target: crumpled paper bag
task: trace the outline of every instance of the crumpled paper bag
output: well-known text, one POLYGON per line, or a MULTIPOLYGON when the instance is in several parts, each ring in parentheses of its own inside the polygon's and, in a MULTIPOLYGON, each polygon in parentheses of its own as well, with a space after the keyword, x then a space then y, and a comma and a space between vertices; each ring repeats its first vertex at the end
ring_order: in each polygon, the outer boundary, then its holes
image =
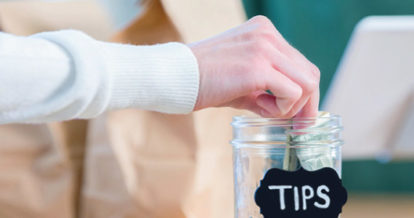
MULTIPOLYGON (((0 218, 72 218, 77 217, 81 184, 87 125, 87 121, 81 120, 67 122, 33 125, 0 125, 0 218)), ((61 1, 57 2, 39 1, 23 1, 0 1, 0 30, 6 32, 18 35, 29 35, 40 32, 71 28, 79 29, 98 39, 104 40, 114 33, 108 18, 96 1, 61 1)))
MULTIPOLYGON (((229 143, 232 137, 231 120, 233 116, 247 113, 227 108, 203 110, 189 115, 171 115, 131 109, 111 112, 91 122, 88 143, 81 213, 83 218, 119 218, 134 217, 175 218, 224 218, 233 217, 233 181, 232 148, 229 143)), ((149 44, 170 41, 191 41, 210 36, 242 23, 245 19, 240 1, 236 0, 223 1, 215 0, 192 1, 188 0, 164 0, 162 1, 147 1, 146 9, 134 23, 115 36, 113 40, 138 44, 149 44)))

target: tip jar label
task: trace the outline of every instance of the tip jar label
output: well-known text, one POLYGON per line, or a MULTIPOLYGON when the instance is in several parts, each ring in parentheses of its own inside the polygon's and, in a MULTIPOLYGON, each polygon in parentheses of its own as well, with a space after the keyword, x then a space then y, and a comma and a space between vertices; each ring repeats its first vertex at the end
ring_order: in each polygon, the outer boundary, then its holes
POLYGON ((347 200, 347 193, 345 188, 343 187, 342 182, 337 173, 334 169, 326 167, 315 171, 308 171, 302 168, 296 171, 286 171, 275 168, 268 170, 255 193, 255 199, 256 203, 260 208, 260 212, 264 218, 274 218, 278 217, 289 218, 313 218, 317 217, 332 218, 337 218, 347 200))

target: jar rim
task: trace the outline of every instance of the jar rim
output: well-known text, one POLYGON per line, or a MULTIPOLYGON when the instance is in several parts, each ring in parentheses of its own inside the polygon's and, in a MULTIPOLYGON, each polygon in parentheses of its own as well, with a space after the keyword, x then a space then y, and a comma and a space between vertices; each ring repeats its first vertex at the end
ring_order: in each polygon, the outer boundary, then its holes
POLYGON ((244 141, 232 140, 230 143, 233 147, 238 148, 267 148, 265 149, 272 148, 297 148, 295 149, 302 148, 313 148, 330 147, 334 147, 332 148, 338 147, 342 147, 344 143, 343 140, 338 140, 333 142, 317 143, 302 143, 293 145, 285 143, 277 143, 270 141, 266 143, 260 142, 262 143, 260 143, 253 141, 244 141))
POLYGON ((301 124, 312 123, 316 121, 341 121, 341 116, 334 114, 329 114, 328 116, 312 117, 301 117, 299 118, 295 117, 290 119, 280 118, 266 118, 258 116, 253 115, 249 115, 235 116, 233 118, 232 126, 249 125, 270 125, 297 124, 301 124))
POLYGON ((330 144, 337 141, 340 141, 340 133, 343 129, 342 125, 341 116, 325 112, 320 112, 318 117, 304 117, 288 119, 274 118, 264 118, 256 116, 243 116, 233 117, 232 127, 233 126, 233 142, 240 142, 244 143, 255 142, 260 144, 264 143, 268 144, 271 142, 285 142, 289 141, 290 145, 295 145, 304 144, 308 145, 316 143, 330 144))

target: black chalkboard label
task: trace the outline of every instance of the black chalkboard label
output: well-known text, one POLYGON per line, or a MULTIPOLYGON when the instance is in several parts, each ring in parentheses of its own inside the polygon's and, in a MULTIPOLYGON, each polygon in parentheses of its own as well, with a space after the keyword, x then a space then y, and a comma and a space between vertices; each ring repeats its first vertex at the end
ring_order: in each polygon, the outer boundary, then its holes
POLYGON ((347 200, 347 191, 343 186, 340 178, 335 170, 331 168, 325 168, 315 171, 308 171, 302 168, 296 171, 286 171, 274 168, 268 170, 255 193, 255 202, 260 207, 260 211, 264 218, 317 218, 321 217, 326 218, 337 218, 347 200))

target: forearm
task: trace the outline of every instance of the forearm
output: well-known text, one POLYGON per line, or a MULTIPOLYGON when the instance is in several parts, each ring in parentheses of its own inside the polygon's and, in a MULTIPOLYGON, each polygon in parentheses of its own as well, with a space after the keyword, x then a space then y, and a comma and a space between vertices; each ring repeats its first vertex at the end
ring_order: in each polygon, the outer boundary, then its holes
POLYGON ((94 117, 109 109, 134 108, 157 111, 167 113, 187 113, 192 111, 197 97, 199 79, 197 62, 190 50, 183 44, 173 43, 151 46, 136 46, 99 42, 77 31, 61 31, 40 34, 29 37, 19 37, 2 33, 0 35, 0 123, 21 122, 43 122, 94 117))

